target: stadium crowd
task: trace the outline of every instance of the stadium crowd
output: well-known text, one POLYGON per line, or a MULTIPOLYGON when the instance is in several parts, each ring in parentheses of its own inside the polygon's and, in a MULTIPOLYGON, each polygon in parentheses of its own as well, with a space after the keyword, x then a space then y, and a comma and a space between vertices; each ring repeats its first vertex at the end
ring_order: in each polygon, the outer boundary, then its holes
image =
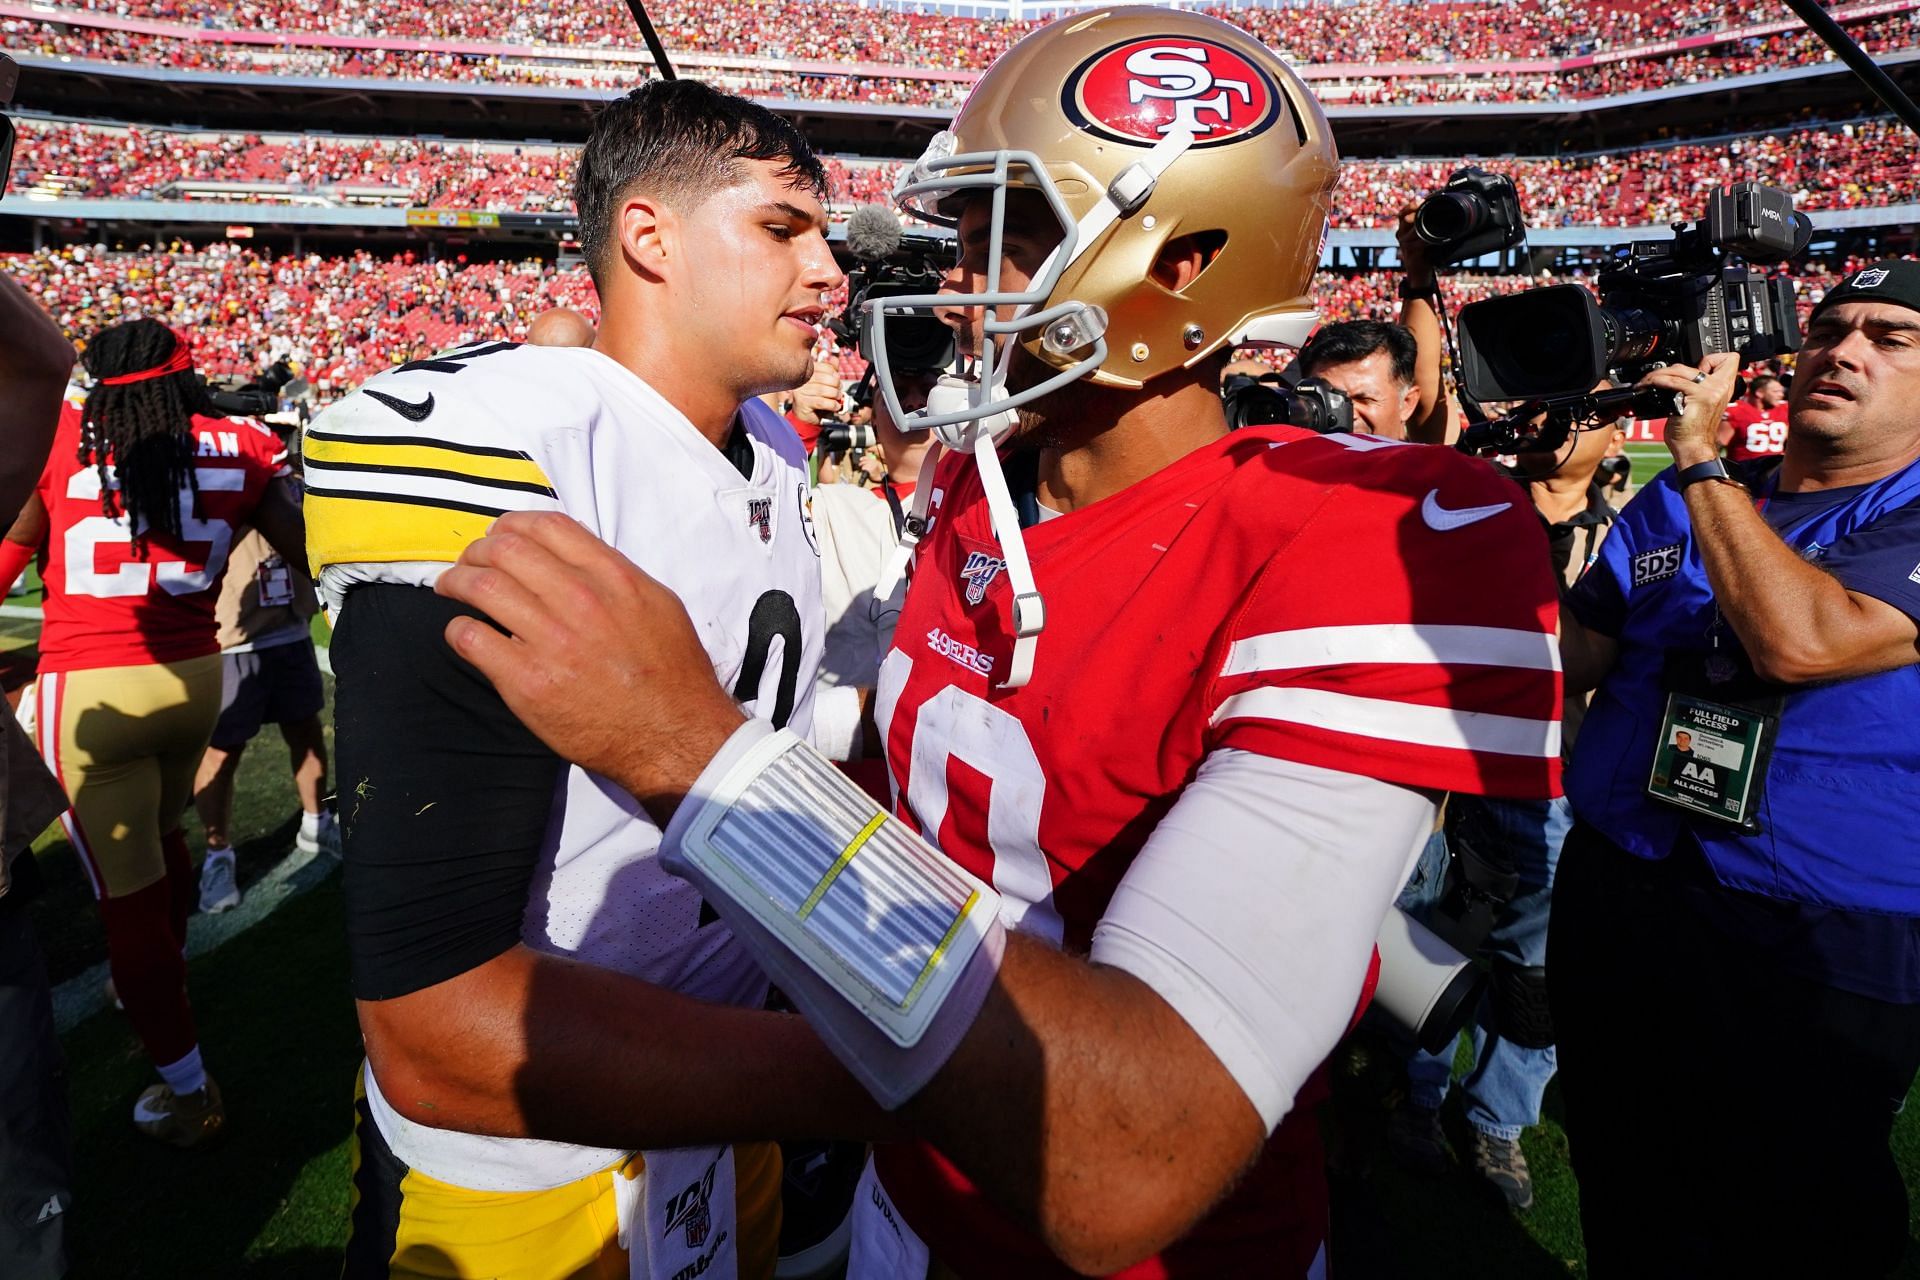
MULTIPOLYGON (((493 339, 522 340, 531 321, 548 307, 565 306, 595 316, 599 306, 586 270, 537 259, 469 262, 461 255, 429 259, 408 252, 386 257, 371 253, 279 255, 221 240, 199 246, 177 241, 162 247, 73 246, 0 257, 0 268, 18 280, 75 341, 122 316, 153 315, 191 335, 198 367, 215 376, 253 375, 280 358, 295 362, 324 403, 384 369, 459 343, 493 339)), ((1385 271, 1323 271, 1316 276, 1315 291, 1327 319, 1392 319, 1398 312, 1397 273, 1385 271)), ((1460 273, 1447 277, 1448 300, 1460 305, 1547 281, 1546 277, 1460 273)), ((1797 272, 1803 313, 1835 278, 1831 272, 1797 272)), ((849 349, 838 354, 843 382, 857 382, 866 365, 849 349)))
MULTIPOLYGON (((0 29, 16 54, 136 63, 189 71, 555 86, 595 91, 628 86, 643 69, 634 61, 610 62, 583 47, 506 48, 480 54, 435 44, 340 48, 299 32, 276 44, 195 39, 190 28, 167 35, 8 17, 0 29)), ((1426 47, 1446 56, 1432 59, 1407 50, 1408 70, 1383 76, 1350 71, 1310 42, 1299 46, 1299 56, 1326 71, 1313 73, 1317 95, 1328 104, 1549 101, 1586 99, 1830 61, 1830 51, 1811 34, 1799 30, 1717 43, 1684 53, 1659 45, 1642 46, 1640 54, 1600 64, 1489 72, 1454 67, 1456 61, 1512 59, 1497 45, 1459 47, 1458 36, 1506 26, 1504 20, 1448 32, 1455 41, 1426 47)), ((833 58, 798 68, 779 65, 781 44, 771 40, 751 55, 728 55, 730 61, 699 68, 703 77, 732 91, 759 97, 914 106, 956 106, 965 96, 967 79, 929 79, 924 71, 941 67, 930 58, 886 73, 889 63, 833 58)), ((1917 28, 1911 10, 1863 19, 1850 29, 1869 52, 1913 47, 1917 28)), ((1459 16, 1441 7, 1431 23, 1415 22, 1416 30, 1443 30, 1459 16)), ((965 30, 972 18, 940 18, 937 30, 965 30)), ((1268 24, 1265 14, 1316 10, 1248 10, 1255 27, 1268 24)), ((1397 57, 1393 52, 1356 53, 1362 63, 1397 57)), ((886 22, 905 27, 914 15, 890 15, 886 22)), ((1465 5, 1477 17, 1503 9, 1465 5)))
MULTIPOLYGON (((12 190, 70 197, 154 199, 180 198, 183 183, 253 184, 219 189, 218 198, 243 202, 321 201, 523 212, 568 212, 572 160, 564 148, 414 140, 186 133, 137 127, 22 121, 13 159, 12 190)), ((1463 160, 1348 160, 1343 166, 1335 226, 1386 227, 1407 190, 1436 189, 1461 162, 1512 175, 1534 226, 1625 226, 1658 224, 1695 214, 1705 191, 1739 180, 1763 180, 1789 189, 1799 208, 1813 210, 1908 204, 1920 198, 1920 178, 1913 149, 1898 126, 1878 119, 1625 151, 1552 157, 1468 157, 1463 160)), ((835 212, 887 200, 900 168, 896 162, 829 159, 835 212)))
MULTIPOLYGON (((1316 62, 1443 61, 1553 57, 1623 48, 1778 19, 1777 8, 1754 0, 1697 0, 1669 7, 1604 0, 1526 0, 1515 4, 1363 0, 1336 7, 1299 4, 1203 6, 1201 10, 1241 26, 1275 48, 1316 62)), ((1039 25, 1039 20, 998 20, 842 0, 671 0, 650 13, 670 53, 681 50, 791 60, 892 63, 913 68, 983 69, 1008 45, 1039 25)), ((55 7, 216 29, 627 49, 637 48, 631 23, 620 10, 577 0, 531 9, 507 0, 478 0, 431 16, 404 4, 364 4, 348 9, 314 0, 229 5, 173 0, 70 0, 55 7)))

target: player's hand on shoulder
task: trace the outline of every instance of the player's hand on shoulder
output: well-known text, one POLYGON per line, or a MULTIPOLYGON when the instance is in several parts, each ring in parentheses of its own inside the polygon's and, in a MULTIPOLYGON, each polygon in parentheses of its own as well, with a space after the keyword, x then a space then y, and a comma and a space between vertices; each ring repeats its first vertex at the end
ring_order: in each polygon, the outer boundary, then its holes
POLYGON ((678 597, 571 518, 553 511, 504 515, 439 578, 436 590, 490 617, 500 630, 472 618, 458 618, 446 627, 447 644, 489 679, 515 714, 559 756, 618 783, 643 803, 662 826, 705 764, 745 718, 714 678, 710 659, 678 597))

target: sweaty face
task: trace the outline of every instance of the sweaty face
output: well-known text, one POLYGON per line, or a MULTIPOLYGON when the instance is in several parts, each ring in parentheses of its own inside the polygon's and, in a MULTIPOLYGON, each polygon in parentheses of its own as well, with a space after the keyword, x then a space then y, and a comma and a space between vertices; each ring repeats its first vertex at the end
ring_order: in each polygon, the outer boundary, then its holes
POLYGON ((1418 403, 1418 391, 1393 377, 1391 356, 1385 351, 1377 351, 1360 360, 1324 366, 1315 370, 1315 375, 1350 397, 1353 402, 1356 431, 1392 439, 1405 439, 1409 422, 1418 403))
POLYGON ((1833 440, 1915 430, 1914 406, 1920 403, 1920 312, 1890 303, 1851 301, 1830 307, 1809 326, 1801 350, 1789 402, 1790 433, 1833 440))
POLYGON ((827 213, 815 193, 780 173, 778 161, 742 161, 743 180, 719 191, 675 219, 674 233, 681 269, 673 273, 677 319, 686 335, 714 361, 724 361, 738 381, 742 396, 795 387, 806 381, 812 369, 812 352, 826 314, 825 296, 844 280, 826 243, 827 213))

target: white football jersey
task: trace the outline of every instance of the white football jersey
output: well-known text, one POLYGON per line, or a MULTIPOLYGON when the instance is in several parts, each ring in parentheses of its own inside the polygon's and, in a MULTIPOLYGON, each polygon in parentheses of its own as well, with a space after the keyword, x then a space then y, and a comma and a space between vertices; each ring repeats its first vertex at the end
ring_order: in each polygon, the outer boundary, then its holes
MULTIPOLYGON (((309 547, 323 599, 334 612, 351 606, 350 588, 361 582, 429 585, 503 511, 557 509, 573 517, 680 596, 723 683, 754 714, 809 734, 823 629, 818 548, 808 509, 804 454, 790 426, 754 399, 741 409, 754 458, 746 477, 678 411, 625 366, 593 350, 493 343, 468 346, 382 374, 314 420, 305 437, 309 547)), ((534 948, 609 968, 704 1000, 754 1006, 764 999, 767 979, 723 925, 703 913, 698 891, 660 869, 655 856, 661 833, 634 799, 604 778, 569 765, 546 835, 525 913, 522 940, 534 948)), ((545 1142, 480 1137, 410 1124, 387 1107, 369 1070, 367 1088, 379 1126, 400 1159, 436 1178, 479 1190, 535 1189, 555 1186, 612 1165, 626 1153, 545 1142)))

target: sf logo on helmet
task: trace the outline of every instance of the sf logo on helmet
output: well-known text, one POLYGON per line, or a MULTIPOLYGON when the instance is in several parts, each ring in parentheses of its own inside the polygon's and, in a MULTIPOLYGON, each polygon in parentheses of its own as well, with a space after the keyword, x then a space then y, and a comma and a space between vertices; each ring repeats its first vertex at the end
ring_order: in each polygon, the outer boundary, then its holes
POLYGON ((1122 141, 1151 144, 1179 127, 1192 132, 1199 147, 1253 135, 1267 128, 1278 115, 1282 98, 1269 76, 1250 59, 1227 47, 1207 40, 1158 38, 1131 41, 1110 48, 1086 61, 1068 80, 1063 101, 1068 115, 1082 126, 1122 141))

